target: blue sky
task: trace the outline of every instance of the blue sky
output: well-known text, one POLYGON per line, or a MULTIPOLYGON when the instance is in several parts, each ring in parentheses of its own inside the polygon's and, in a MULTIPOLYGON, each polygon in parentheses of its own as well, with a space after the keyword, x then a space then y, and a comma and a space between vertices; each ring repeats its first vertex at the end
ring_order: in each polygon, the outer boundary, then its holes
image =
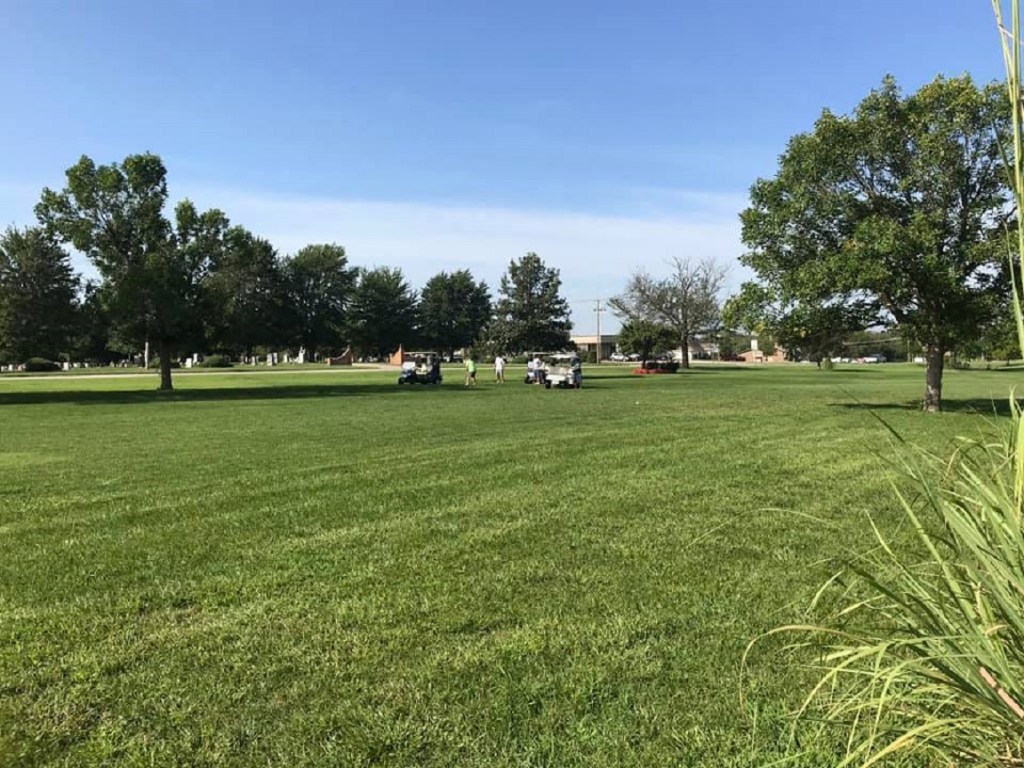
POLYGON ((981 83, 1003 74, 990 0, 779 0, 772 2, 669 1, 365 2, 68 2, 7 0, 0 32, 0 90, 6 98, 0 121, 0 225, 33 223, 32 208, 42 186, 61 186, 63 171, 84 153, 104 163, 144 150, 161 154, 168 168, 172 195, 223 209, 235 221, 272 240, 285 254, 311 241, 345 244, 353 264, 399 266, 417 288, 439 270, 467 267, 494 287, 509 261, 531 250, 562 271, 563 293, 572 301, 578 330, 592 333, 594 321, 586 300, 613 295, 636 267, 658 274, 671 256, 715 258, 730 267, 730 287, 744 278, 737 217, 753 179, 772 173, 790 135, 809 129, 823 107, 847 112, 889 72, 909 91, 938 75, 970 72, 981 83))

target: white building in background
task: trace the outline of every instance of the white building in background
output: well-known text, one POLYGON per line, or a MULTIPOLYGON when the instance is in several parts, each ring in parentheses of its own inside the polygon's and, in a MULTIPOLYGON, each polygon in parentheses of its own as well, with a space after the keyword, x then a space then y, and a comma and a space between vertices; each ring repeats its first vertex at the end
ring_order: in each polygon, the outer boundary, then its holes
MULTIPOLYGON (((571 337, 571 341, 575 343, 577 349, 580 353, 587 354, 600 344, 601 360, 608 360, 614 352, 618 351, 617 344, 618 336, 614 334, 602 334, 599 341, 597 335, 579 335, 571 337)), ((712 359, 718 355, 718 344, 710 341, 704 341, 691 337, 689 341, 688 355, 690 360, 705 360, 712 359)), ((682 360, 682 351, 680 346, 668 353, 678 360, 682 360)))

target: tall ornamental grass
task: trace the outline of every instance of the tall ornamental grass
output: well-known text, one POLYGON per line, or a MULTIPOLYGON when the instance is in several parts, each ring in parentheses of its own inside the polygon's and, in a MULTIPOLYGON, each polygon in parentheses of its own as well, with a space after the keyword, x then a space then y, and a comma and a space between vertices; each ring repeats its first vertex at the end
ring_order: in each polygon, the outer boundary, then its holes
MULTIPOLYGON (((915 546, 898 546, 872 522, 878 545, 821 588, 811 607, 812 615, 821 616, 826 599, 835 605, 825 621, 781 628, 776 632, 799 639, 788 647, 803 658, 815 658, 820 677, 797 714, 793 744, 809 726, 833 734, 838 726, 847 736, 836 765, 1024 766, 1024 470, 1024 419, 1016 398, 1010 393, 1010 419, 991 423, 986 437, 960 440, 952 456, 945 459, 904 446, 900 452, 904 462, 895 491, 915 546)), ((1019 210, 1024 210, 1024 147, 1022 143, 1021 49, 1019 0, 1011 0, 1008 26, 1002 0, 993 0, 1007 71, 1008 94, 1014 117, 1013 143, 1005 158, 1019 210)), ((1011 274, 1019 275, 1024 233, 1019 227, 1007 239, 1011 274)), ((1023 356, 1024 326, 1019 278, 1013 278, 1013 309, 1023 356)), ((794 748, 793 763, 800 763, 799 749, 794 748)))

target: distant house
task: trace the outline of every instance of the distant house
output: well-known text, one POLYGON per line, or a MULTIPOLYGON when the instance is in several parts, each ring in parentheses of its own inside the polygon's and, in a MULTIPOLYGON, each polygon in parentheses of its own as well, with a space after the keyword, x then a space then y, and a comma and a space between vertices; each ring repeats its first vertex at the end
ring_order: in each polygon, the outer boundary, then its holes
POLYGON ((777 347, 769 354, 758 348, 757 338, 751 338, 751 349, 738 354, 743 361, 749 363, 768 363, 785 362, 787 358, 783 349, 777 347))

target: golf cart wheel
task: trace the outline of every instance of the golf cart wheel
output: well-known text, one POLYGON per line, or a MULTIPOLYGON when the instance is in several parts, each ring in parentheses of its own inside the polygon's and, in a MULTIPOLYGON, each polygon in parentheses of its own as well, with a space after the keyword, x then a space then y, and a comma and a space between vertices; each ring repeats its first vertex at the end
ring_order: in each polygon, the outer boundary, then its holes
POLYGON ((551 382, 550 381, 546 381, 545 383, 545 387, 546 389, 550 389, 552 386, 551 382))

